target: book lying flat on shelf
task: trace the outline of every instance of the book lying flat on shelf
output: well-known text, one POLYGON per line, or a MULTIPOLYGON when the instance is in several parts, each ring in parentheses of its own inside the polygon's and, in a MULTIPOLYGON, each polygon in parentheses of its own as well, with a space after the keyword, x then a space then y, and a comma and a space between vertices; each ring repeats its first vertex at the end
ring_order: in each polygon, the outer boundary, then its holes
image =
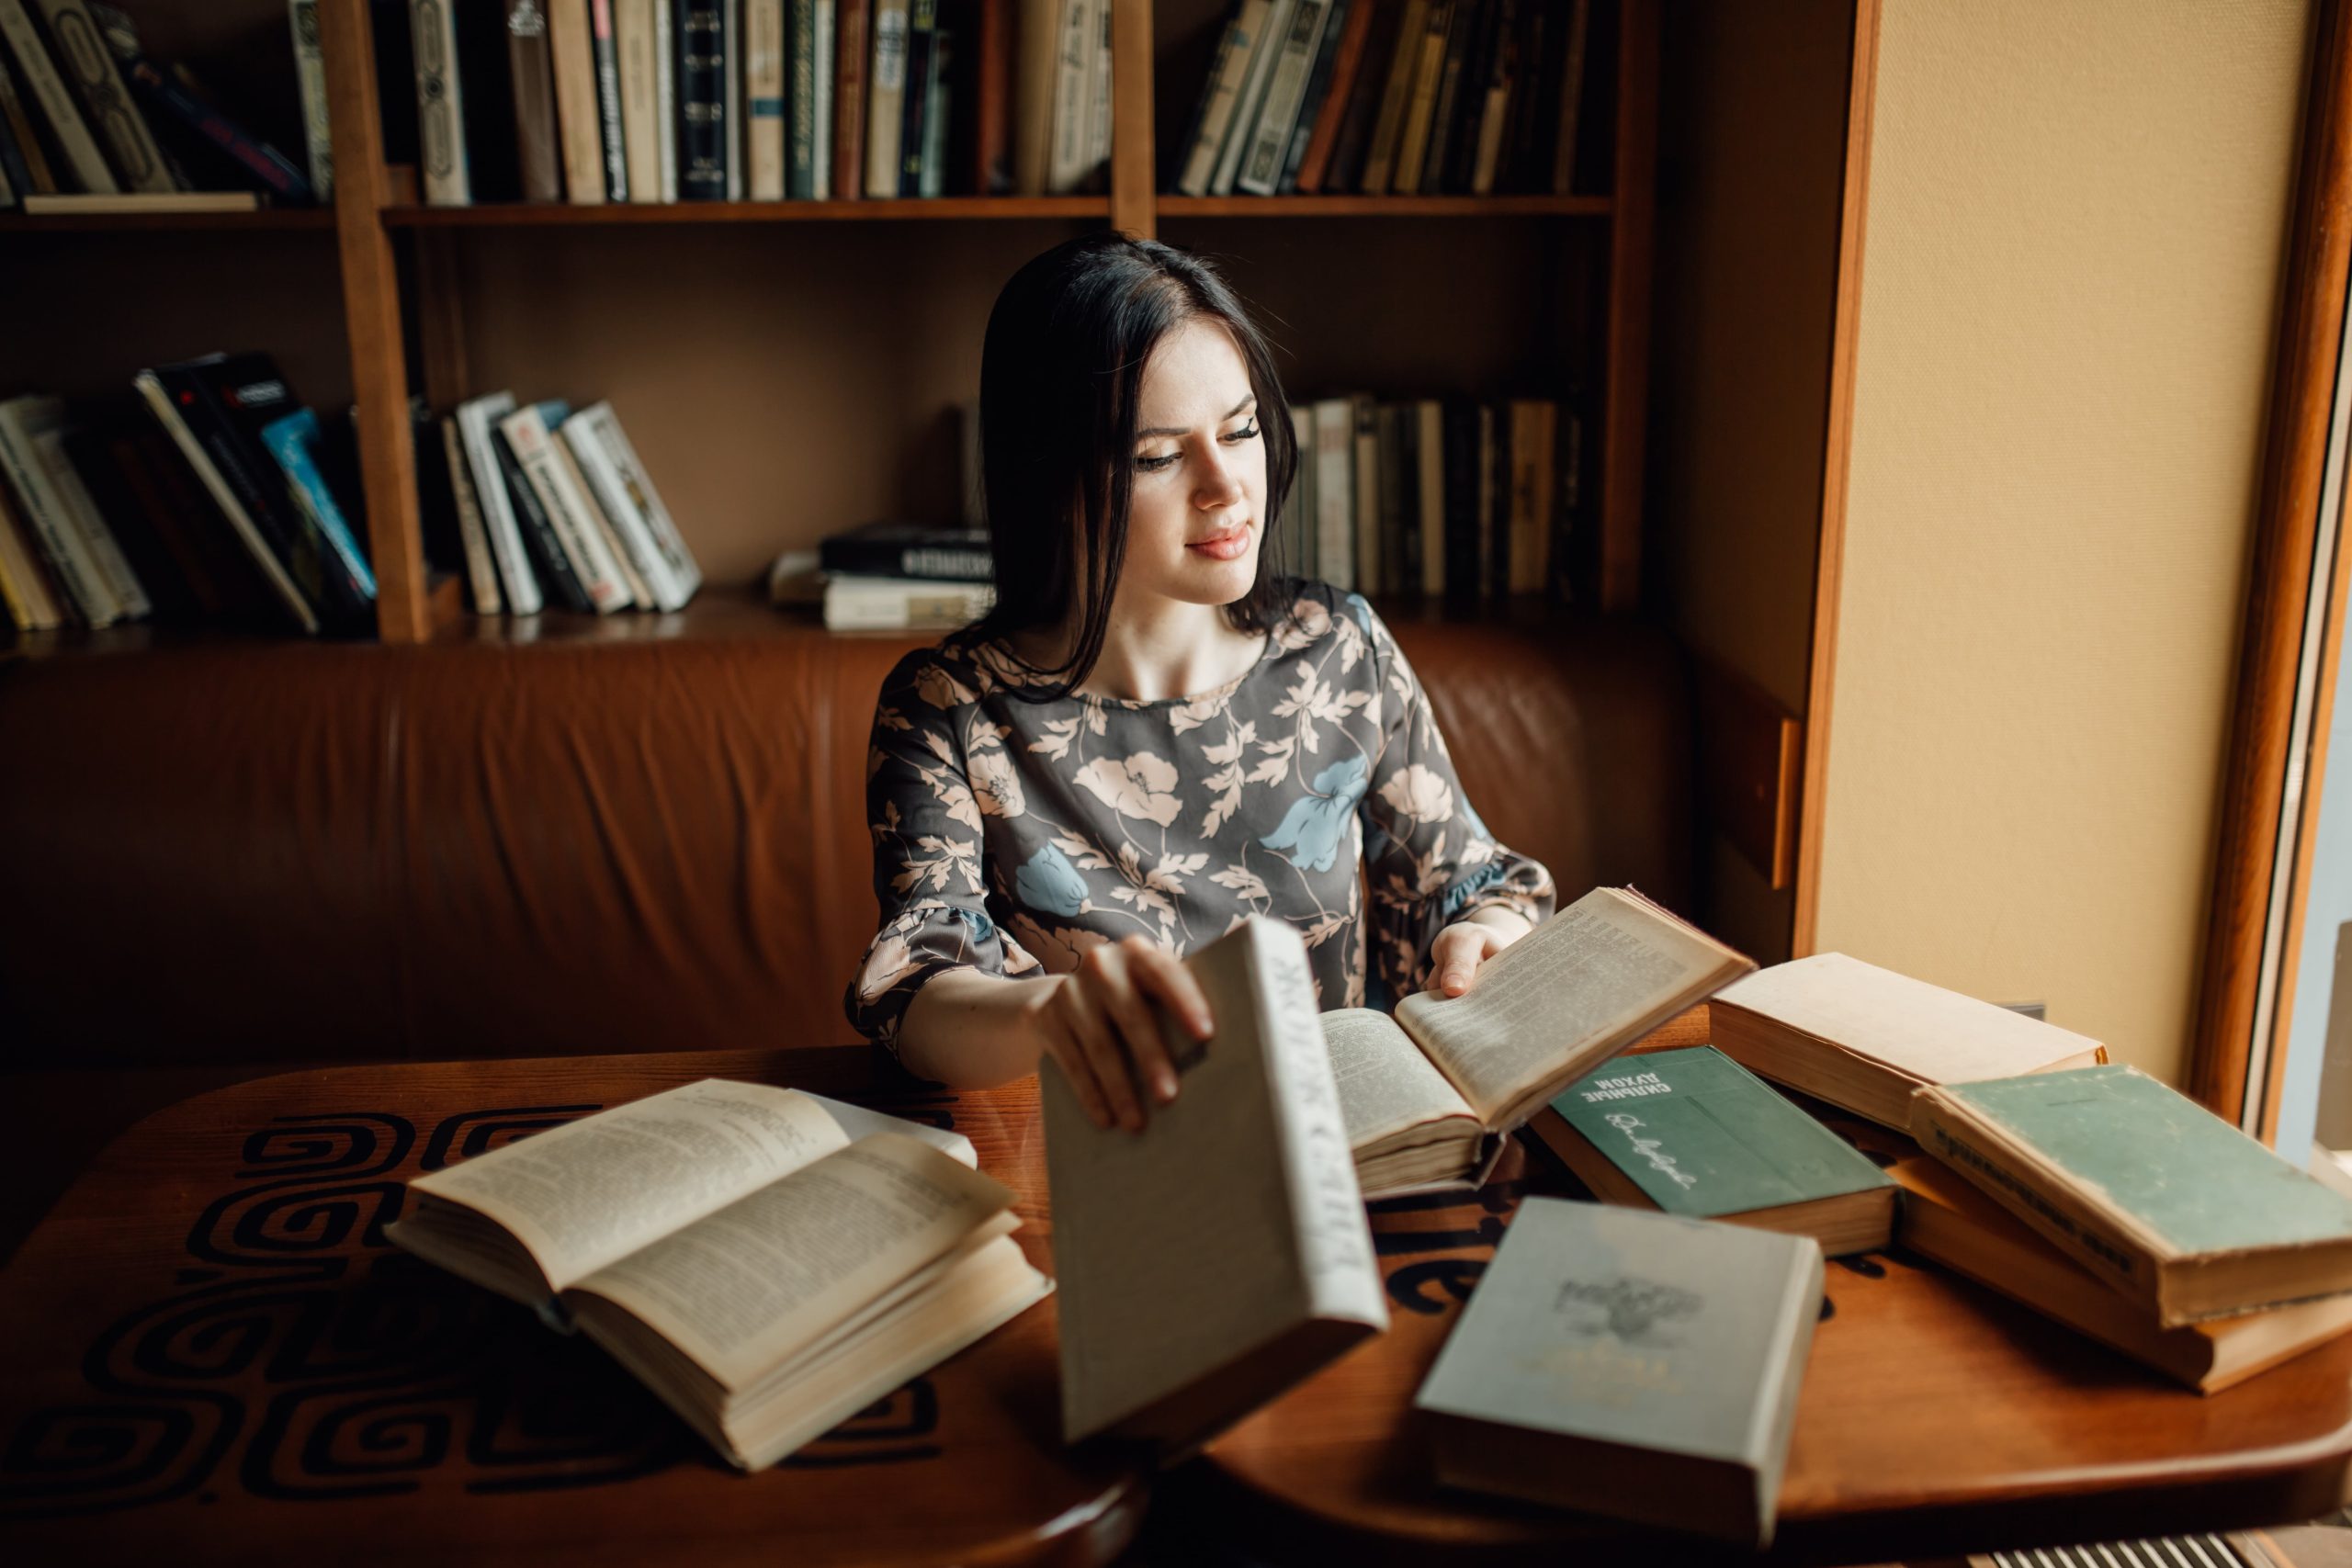
POLYGON ((212 213, 254 211, 260 208, 259 197, 251 191, 202 192, 27 195, 20 206, 27 216, 74 216, 159 213, 212 213))
POLYGON ((1522 1203, 1414 1402, 1430 1417, 1436 1473, 1442 1483, 1616 1517, 1760 1547, 1770 1542, 1798 1393, 1823 1296, 1823 1256, 1815 1242, 1700 1220, 1544 1198, 1522 1203))
POLYGON ((1552 917, 1481 966, 1471 990, 1455 998, 1423 991, 1398 1002, 1393 1016, 1364 1009, 1339 1010, 1321 1015, 1359 1179, 1367 1196, 1381 1197, 1483 1179, 1509 1134, 1576 1079, 1754 965, 1751 961, 1628 888, 1598 888, 1552 917))
POLYGON ((797 1091, 709 1078, 611 1109, 412 1181, 414 1211, 385 1230, 394 1243, 468 1280, 580 1326, 739 1467, 770 1465, 885 1393, 994 1329, 1051 1291, 1012 1240, 1012 1194, 976 1168, 967 1140, 797 1091))
POLYGON ((1897 1187, 1871 1159, 1712 1046, 1698 1046, 1621 1058, 1570 1086, 1531 1120, 1527 1129, 1604 1201, 1815 1237, 1830 1257, 1885 1247, 1894 1233, 1897 1187))
POLYGON ((2169 1328, 2159 1326, 2148 1312, 2116 1292, 1951 1169, 1926 1156, 1915 1156, 1890 1168, 1905 1194, 1897 1236, 1906 1248, 2169 1375, 2202 1393, 2216 1393, 2352 1329, 2352 1295, 2336 1296, 2169 1328))
POLYGON ((986 615, 993 604, 993 585, 984 581, 965 582, 829 574, 823 590, 823 621, 829 630, 953 630, 986 615))
POLYGON ((1725 988, 1709 1004, 1713 1043, 1758 1075, 1902 1130, 1909 1128, 1911 1094, 1922 1084, 1951 1083, 2071 1069, 2107 1061, 2103 1044, 2025 1015, 1838 953, 1825 953, 1767 968, 1725 988))
POLYGON ((1072 1442, 1104 1431, 1150 1441, 1168 1458, 1184 1452, 1387 1324, 1385 1296, 1317 1018, 1303 941, 1292 927, 1254 916, 1186 960, 1217 1022, 1213 1039, 1201 1043, 1162 1023, 1182 1086, 1175 1101, 1154 1109, 1141 1134, 1093 1125, 1060 1070, 1049 1061, 1040 1074, 1057 1268, 1064 1435, 1072 1442))
POLYGON ((2129 1066, 2110 1066, 1923 1089, 1914 1100, 1912 1131, 1924 1151, 1964 1176, 2165 1327, 2352 1290, 2352 1202, 2185 1096, 2129 1066))

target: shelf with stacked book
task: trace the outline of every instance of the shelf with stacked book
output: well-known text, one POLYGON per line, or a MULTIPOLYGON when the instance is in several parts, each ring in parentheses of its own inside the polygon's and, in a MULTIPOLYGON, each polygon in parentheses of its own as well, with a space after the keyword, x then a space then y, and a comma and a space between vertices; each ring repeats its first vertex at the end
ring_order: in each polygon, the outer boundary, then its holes
POLYGON ((461 207, 418 205, 384 208, 381 220, 390 228, 442 228, 650 225, 847 221, 1004 220, 1107 220, 1111 210, 1108 197, 983 197, 631 204, 582 206, 556 203, 492 204, 461 207))
POLYGON ((327 232, 334 227, 334 213, 328 208, 262 208, 251 210, 83 212, 39 214, 0 213, 0 234, 219 231, 251 233, 277 231, 327 232))

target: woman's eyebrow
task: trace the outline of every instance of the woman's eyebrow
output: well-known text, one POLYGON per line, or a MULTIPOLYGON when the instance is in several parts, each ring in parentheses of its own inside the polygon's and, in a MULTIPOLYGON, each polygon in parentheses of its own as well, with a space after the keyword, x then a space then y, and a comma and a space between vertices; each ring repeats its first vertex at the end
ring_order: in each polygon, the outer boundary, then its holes
MULTIPOLYGON (((1136 431, 1137 439, 1159 436, 1177 436, 1188 434, 1185 429, 1174 427, 1153 427, 1136 431)), ((1256 395, 1252 393, 1235 405, 1220 421, 1231 419, 1250 406, 1256 400, 1256 395)))

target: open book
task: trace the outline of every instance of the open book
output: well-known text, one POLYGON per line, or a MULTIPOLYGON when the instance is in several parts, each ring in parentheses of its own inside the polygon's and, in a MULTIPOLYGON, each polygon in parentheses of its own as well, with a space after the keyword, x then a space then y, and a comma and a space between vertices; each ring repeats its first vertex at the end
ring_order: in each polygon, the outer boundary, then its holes
POLYGON ((1629 888, 1599 887, 1483 964, 1469 992, 1453 999, 1427 991, 1404 998, 1391 1016, 1363 1009, 1339 1010, 1321 1017, 1361 1186, 1367 1199, 1482 1180, 1507 1135, 1577 1079, 1644 1035, 1756 966, 1751 961, 1629 888))
POLYGON ((756 1470, 778 1460, 1015 1315, 1052 1289, 1008 1235, 1018 1226, 1006 1189, 973 1168, 968 1141, 793 1090, 708 1078, 606 1111, 413 1181, 413 1213, 385 1231, 398 1246, 518 1302, 567 1314, 739 1467, 756 1470))

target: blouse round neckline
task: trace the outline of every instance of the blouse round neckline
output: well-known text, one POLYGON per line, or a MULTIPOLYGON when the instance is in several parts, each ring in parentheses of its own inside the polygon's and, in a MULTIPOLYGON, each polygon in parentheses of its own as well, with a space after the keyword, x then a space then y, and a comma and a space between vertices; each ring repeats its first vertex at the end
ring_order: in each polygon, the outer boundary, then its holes
MULTIPOLYGON (((1216 687, 1193 694, 1154 699, 1135 699, 1079 692, 1069 693, 1055 698, 1026 698, 1041 704, 1065 702, 1140 712, 1227 702, 1273 660, 1282 639, 1271 629, 1262 635, 1262 643, 1254 660, 1239 673, 1216 687)), ((1049 683, 1007 679, 1007 671, 1023 667, 1001 637, 989 639, 974 649, 994 650, 999 682, 1020 692, 1049 683)))

